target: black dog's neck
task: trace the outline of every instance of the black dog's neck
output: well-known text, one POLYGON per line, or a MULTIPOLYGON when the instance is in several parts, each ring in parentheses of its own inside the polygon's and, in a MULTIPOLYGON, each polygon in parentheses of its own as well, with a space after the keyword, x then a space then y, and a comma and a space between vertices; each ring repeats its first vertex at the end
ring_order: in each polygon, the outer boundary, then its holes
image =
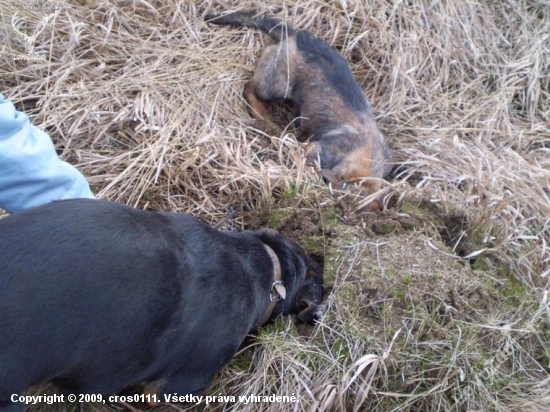
POLYGON ((286 289, 282 279, 282 271, 280 262, 276 254, 271 247, 264 243, 264 247, 271 259, 273 266, 273 281, 270 288, 269 296, 270 302, 264 314, 257 325, 259 327, 265 324, 270 318, 277 303, 286 298, 286 289))

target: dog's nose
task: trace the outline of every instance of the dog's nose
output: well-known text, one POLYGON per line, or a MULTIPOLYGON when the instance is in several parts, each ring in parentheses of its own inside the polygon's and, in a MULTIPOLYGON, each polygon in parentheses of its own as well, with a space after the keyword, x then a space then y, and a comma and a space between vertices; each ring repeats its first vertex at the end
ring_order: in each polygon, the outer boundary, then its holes
POLYGON ((303 323, 313 323, 317 318, 316 312, 319 306, 319 305, 315 303, 308 299, 301 299, 298 304, 298 307, 300 311, 297 315, 297 319, 303 323))

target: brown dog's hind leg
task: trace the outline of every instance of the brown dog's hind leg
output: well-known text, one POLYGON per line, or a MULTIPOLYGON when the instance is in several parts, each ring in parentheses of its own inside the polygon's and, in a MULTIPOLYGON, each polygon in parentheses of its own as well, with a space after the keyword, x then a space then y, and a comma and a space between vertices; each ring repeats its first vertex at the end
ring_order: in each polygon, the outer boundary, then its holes
POLYGON ((276 136, 280 135, 283 130, 271 120, 266 105, 256 94, 256 86, 253 79, 245 84, 243 94, 251 108, 251 114, 254 119, 253 127, 269 135, 276 136))
POLYGON ((255 91, 256 87, 254 81, 250 80, 245 84, 243 93, 245 98, 249 104, 252 110, 252 116, 258 119, 269 121, 269 118, 267 108, 263 101, 258 98, 255 91))

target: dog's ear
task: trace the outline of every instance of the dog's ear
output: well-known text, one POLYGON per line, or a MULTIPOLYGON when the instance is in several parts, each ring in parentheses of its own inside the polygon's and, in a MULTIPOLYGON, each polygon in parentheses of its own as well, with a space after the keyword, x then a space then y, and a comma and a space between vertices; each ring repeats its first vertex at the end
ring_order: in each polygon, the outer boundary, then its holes
POLYGON ((273 247, 273 245, 278 244, 281 240, 282 238, 280 234, 277 230, 269 228, 265 228, 263 229, 257 230, 253 232, 261 241, 273 247))
POLYGON ((269 228, 265 228, 265 229, 260 230, 268 236, 279 237, 280 237, 280 232, 274 229, 269 228))

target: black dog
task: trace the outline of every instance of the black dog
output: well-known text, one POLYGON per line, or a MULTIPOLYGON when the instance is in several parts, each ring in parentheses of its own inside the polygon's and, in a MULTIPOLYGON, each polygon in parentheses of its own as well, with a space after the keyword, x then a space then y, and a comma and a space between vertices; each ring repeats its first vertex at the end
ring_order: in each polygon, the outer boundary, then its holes
POLYGON ((274 230, 249 231, 238 233, 216 231, 192 217, 179 214, 147 212, 106 201, 81 199, 56 202, 24 213, 0 219, 0 410, 20 410, 21 404, 11 402, 11 394, 22 394, 28 386, 49 380, 75 393, 113 394, 139 384, 148 393, 155 392, 159 401, 163 394, 201 394, 209 387, 215 375, 232 357, 246 336, 263 322, 283 314, 301 313, 302 319, 309 320, 323 296, 322 271, 295 242, 283 238, 274 230))

